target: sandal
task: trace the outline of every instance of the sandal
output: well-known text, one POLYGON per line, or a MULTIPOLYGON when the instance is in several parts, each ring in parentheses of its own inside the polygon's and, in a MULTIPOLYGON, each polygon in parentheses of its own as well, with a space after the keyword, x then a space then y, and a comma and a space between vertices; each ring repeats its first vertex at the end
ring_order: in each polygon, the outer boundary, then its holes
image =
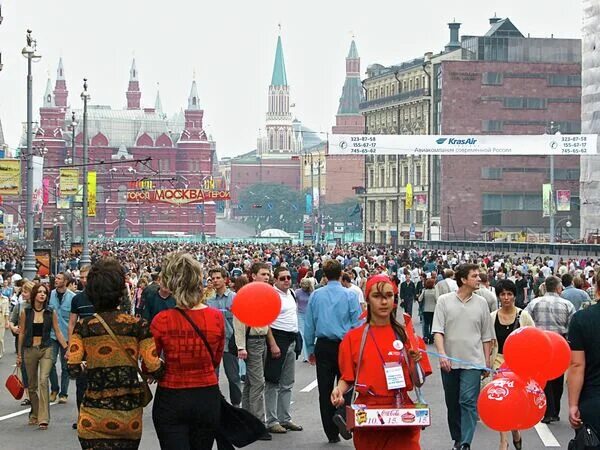
POLYGON ((31 403, 30 399, 27 398, 23 400, 20 404, 22 406, 30 406, 31 404, 31 403))
POLYGON ((47 430, 48 428, 48 424, 46 423, 40 423, 39 425, 39 429, 43 431, 47 430))

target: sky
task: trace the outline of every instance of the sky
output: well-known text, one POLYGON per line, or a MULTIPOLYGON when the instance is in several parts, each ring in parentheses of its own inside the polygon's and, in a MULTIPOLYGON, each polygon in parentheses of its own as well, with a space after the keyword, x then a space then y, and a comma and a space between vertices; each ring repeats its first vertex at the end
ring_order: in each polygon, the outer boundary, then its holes
POLYGON ((70 105, 80 109, 83 78, 87 77, 92 104, 111 105, 113 109, 124 108, 131 60, 135 55, 142 94, 142 107, 153 107, 158 83, 164 112, 170 115, 186 107, 194 72, 197 80, 206 131, 216 140, 219 157, 240 155, 255 148, 259 129, 264 128, 268 87, 271 79, 276 43, 280 25, 288 80, 291 91, 292 113, 306 126, 323 133, 331 132, 345 76, 345 60, 352 37, 356 39, 363 75, 368 65, 375 63, 388 65, 421 56, 428 51, 439 52, 449 40, 448 22, 454 19, 462 23, 460 35, 482 35, 489 29, 488 17, 509 17, 523 34, 538 37, 580 38, 582 20, 580 2, 559 0, 505 0, 493 3, 476 0, 413 2, 402 1, 308 0, 291 2, 286 0, 221 0, 215 1, 159 0, 2 0, 3 22, 0 26, 0 49, 4 66, 0 76, 0 116, 6 141, 12 149, 18 144, 26 114, 26 60, 21 55, 27 28, 32 28, 42 59, 33 66, 34 121, 38 116, 49 73, 54 84, 59 57, 63 57, 70 105))

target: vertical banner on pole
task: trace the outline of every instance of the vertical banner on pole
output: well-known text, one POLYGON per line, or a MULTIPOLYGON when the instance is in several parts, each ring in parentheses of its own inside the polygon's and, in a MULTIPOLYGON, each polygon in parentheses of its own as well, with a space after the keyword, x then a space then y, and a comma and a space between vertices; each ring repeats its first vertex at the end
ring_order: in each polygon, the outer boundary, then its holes
POLYGON ((406 190, 405 207, 407 209, 411 209, 413 205, 413 193, 412 184, 408 183, 406 186, 406 190))
POLYGON ((556 190, 556 200, 557 206, 556 211, 570 211, 571 195, 570 190, 556 190))
POLYGON ((34 214, 38 214, 42 212, 43 208, 43 157, 37 156, 31 156, 32 160, 33 193, 33 208, 34 214))
POLYGON ((543 184, 542 197, 543 217, 549 217, 553 208, 553 203, 552 188, 551 184, 543 184))
POLYGON ((88 171, 88 177, 87 181, 88 185, 88 217, 96 217, 96 171, 88 171))

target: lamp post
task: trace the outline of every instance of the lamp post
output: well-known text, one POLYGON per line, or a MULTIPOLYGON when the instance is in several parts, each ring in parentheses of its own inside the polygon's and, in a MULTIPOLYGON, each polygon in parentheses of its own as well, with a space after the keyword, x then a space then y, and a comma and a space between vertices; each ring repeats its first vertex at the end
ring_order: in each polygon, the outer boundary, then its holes
POLYGON ((83 90, 81 97, 83 101, 83 153, 82 157, 83 175, 83 187, 82 210, 82 253, 80 261, 82 266, 91 264, 91 260, 89 252, 89 245, 88 241, 89 237, 88 206, 88 184, 87 180, 88 174, 88 153, 87 130, 87 106, 90 96, 87 90, 87 79, 84 79, 83 90))
POLYGON ((33 199, 33 169, 32 158, 33 154, 32 141, 32 112, 33 108, 32 101, 32 84, 33 80, 32 73, 32 61, 42 58, 37 52, 37 43, 31 36, 31 30, 27 30, 26 41, 26 45, 22 50, 22 55, 28 60, 27 89, 27 123, 26 128, 27 138, 27 152, 25 156, 26 164, 27 200, 26 201, 26 250, 23 265, 23 276, 28 279, 32 280, 35 276, 37 271, 35 261, 34 248, 34 222, 33 199))
MULTIPOLYGON (((551 197, 550 201, 549 222, 549 226, 550 230, 549 234, 549 239, 550 243, 555 243, 555 202, 554 181, 554 156, 552 153, 550 156, 550 193, 551 197)), ((554 121, 550 121, 550 134, 560 135, 560 130, 555 125, 554 121)))
MULTIPOLYGON (((72 144, 71 150, 71 154, 65 159, 65 164, 70 165, 75 165, 76 144, 75 137, 76 129, 77 125, 75 112, 73 110, 72 115, 72 119, 70 127, 70 130, 72 134, 71 144, 72 144)), ((71 214, 70 218, 71 238, 71 243, 75 242, 75 222, 76 224, 74 209, 75 211, 75 194, 71 198, 71 214)))

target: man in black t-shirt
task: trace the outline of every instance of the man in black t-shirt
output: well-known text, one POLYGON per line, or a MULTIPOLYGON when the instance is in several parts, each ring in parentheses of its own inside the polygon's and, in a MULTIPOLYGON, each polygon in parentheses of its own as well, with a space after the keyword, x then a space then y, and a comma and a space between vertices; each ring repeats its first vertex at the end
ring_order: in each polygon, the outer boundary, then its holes
POLYGON ((515 270, 515 284, 517 289, 515 303, 517 307, 522 308, 526 306, 528 284, 526 279, 522 275, 522 274, 519 270, 515 270))

